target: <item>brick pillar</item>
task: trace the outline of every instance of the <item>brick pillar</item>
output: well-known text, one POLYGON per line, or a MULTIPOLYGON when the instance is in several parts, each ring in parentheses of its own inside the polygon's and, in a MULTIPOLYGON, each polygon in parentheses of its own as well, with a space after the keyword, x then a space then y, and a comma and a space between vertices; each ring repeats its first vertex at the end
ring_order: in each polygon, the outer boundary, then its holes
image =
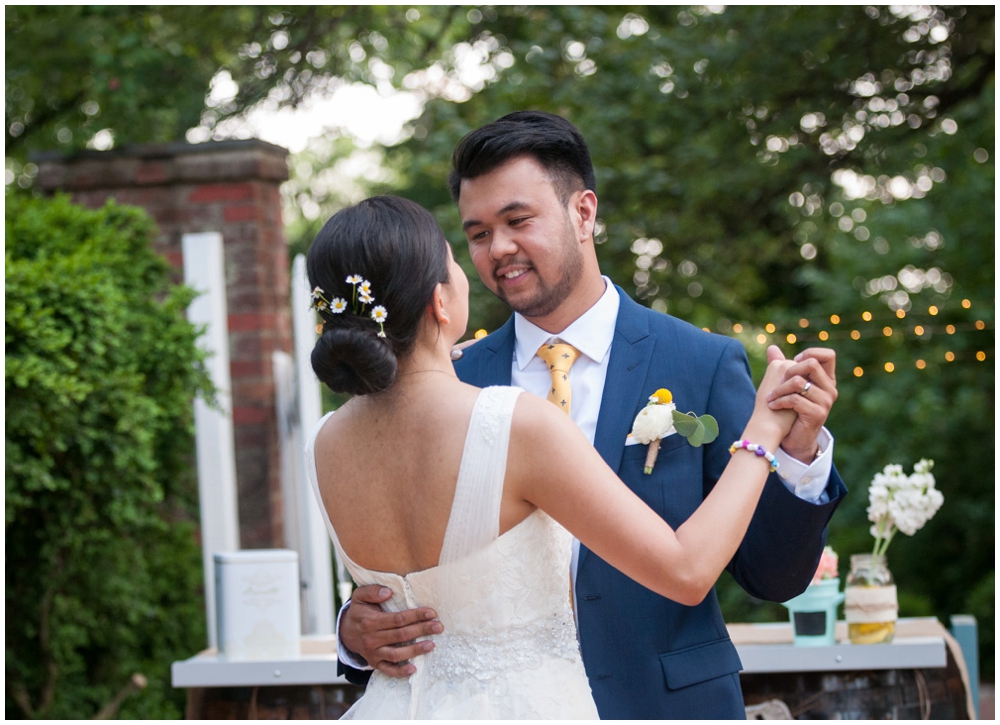
POLYGON ((233 413, 241 544, 243 548, 284 547, 278 442, 272 357, 273 350, 292 352, 289 263, 282 225, 279 185, 288 178, 286 149, 256 140, 195 144, 179 143, 130 146, 106 152, 86 151, 68 158, 58 153, 42 153, 32 158, 40 166, 35 186, 46 193, 66 192, 78 203, 97 208, 111 197, 120 203, 143 207, 159 226, 155 246, 175 267, 182 268, 181 236, 186 233, 214 231, 223 234, 226 271, 233 413))

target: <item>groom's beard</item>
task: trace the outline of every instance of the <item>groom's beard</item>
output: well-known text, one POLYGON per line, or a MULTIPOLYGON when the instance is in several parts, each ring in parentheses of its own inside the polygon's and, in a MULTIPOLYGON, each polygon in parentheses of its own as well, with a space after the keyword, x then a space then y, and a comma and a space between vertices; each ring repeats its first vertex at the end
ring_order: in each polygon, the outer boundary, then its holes
MULTIPOLYGON (((546 283, 532 261, 531 268, 536 280, 536 288, 531 295, 519 295, 513 302, 505 292, 502 284, 497 285, 496 295, 509 307, 529 319, 543 317, 553 313, 570 295, 580 282, 583 274, 583 255, 571 234, 571 230, 567 230, 567 234, 561 241, 564 251, 562 258, 558 263, 550 262, 560 273, 554 283, 546 283)), ((510 260, 505 260, 498 268, 510 260)))

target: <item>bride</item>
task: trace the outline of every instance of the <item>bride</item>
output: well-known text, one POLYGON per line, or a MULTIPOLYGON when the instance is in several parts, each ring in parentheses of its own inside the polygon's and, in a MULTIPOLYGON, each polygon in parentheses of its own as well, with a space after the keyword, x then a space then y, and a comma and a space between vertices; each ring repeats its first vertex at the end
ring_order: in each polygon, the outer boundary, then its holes
MULTIPOLYGON (((315 304, 325 324, 311 358, 316 375, 334 391, 353 394, 349 402, 320 421, 306 448, 307 467, 334 543, 357 584, 381 584, 394 593, 382 606, 389 612, 431 606, 444 626, 410 677, 396 680, 375 671, 365 694, 346 715, 355 718, 597 718, 581 658, 568 591, 572 534, 599 556, 645 586, 680 603, 695 605, 705 597, 742 540, 769 472, 768 460, 738 451, 701 507, 675 531, 617 479, 574 423, 551 403, 511 387, 474 388, 459 381, 452 367, 450 349, 466 333, 469 283, 432 215, 417 204, 396 197, 375 197, 335 214, 324 226, 309 250, 307 266, 315 304)), ((763 395, 781 383, 788 360, 770 363, 742 438, 773 452, 793 424, 794 412, 770 410, 763 395)))

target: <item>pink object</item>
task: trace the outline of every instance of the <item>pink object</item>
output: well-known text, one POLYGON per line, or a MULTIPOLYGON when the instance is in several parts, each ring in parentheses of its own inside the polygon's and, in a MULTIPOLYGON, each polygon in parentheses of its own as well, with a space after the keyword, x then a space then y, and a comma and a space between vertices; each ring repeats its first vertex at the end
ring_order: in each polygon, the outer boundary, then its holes
POLYGON ((825 547, 820 559, 819 564, 811 583, 815 584, 825 579, 838 578, 838 556, 832 548, 828 546, 825 547))

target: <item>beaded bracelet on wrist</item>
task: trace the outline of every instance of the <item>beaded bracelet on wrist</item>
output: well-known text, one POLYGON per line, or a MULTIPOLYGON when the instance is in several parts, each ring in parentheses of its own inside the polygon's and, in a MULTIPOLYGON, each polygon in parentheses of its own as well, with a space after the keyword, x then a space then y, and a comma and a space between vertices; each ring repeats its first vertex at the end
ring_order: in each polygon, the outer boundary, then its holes
POLYGON ((777 472, 779 464, 775 456, 771 453, 767 451, 764 447, 746 440, 739 440, 732 443, 728 450, 731 455, 738 450, 744 449, 754 454, 759 457, 762 457, 769 462, 771 472, 777 472))

